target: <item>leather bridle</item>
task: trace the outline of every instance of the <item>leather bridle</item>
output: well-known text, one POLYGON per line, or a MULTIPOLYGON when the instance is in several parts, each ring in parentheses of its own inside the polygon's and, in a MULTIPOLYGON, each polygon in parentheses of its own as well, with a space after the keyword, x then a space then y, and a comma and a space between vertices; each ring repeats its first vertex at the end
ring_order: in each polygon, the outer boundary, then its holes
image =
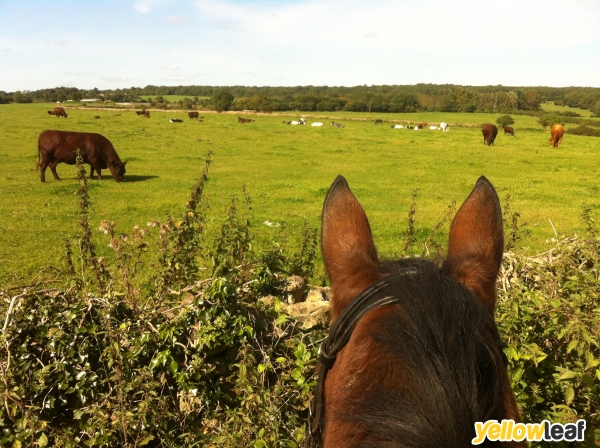
MULTIPOLYGON (((319 358, 317 386, 309 409, 308 428, 305 444, 305 448, 315 448, 322 445, 324 424, 325 404, 324 387, 327 374, 334 364, 338 353, 343 349, 349 340, 355 327, 363 316, 373 310, 391 304, 399 303, 400 299, 393 295, 388 294, 386 290, 390 285, 402 280, 409 275, 415 275, 419 271, 415 266, 403 268, 389 275, 374 283, 355 298, 342 312, 336 321, 331 325, 328 337, 323 341, 319 351, 319 358)), ((499 334, 494 324, 494 330, 492 334, 505 365, 509 364, 508 360, 502 348, 499 334)))
POLYGON ((338 318, 331 326, 328 337, 324 340, 319 350, 319 361, 317 386, 309 409, 308 430, 305 444, 305 448, 315 448, 322 444, 325 404, 324 386, 328 371, 333 367, 338 353, 348 342, 354 329, 362 317, 367 313, 375 309, 391 304, 398 303, 398 297, 386 294, 386 289, 392 284, 402 279, 407 275, 412 275, 418 272, 415 267, 407 267, 387 276, 376 282, 356 297, 342 312, 338 318))

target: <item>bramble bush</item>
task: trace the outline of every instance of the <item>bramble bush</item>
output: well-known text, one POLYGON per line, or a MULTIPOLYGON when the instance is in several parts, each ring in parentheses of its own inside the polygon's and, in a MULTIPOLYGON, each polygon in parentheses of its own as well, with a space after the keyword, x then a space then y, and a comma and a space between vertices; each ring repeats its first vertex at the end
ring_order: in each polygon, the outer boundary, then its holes
MULTIPOLYGON (((308 403, 315 385, 314 371, 318 346, 325 333, 322 327, 303 332, 293 318, 281 312, 280 301, 269 307, 258 300, 269 293, 283 300, 286 280, 291 275, 313 277, 317 246, 316 230, 304 225, 301 247, 289 250, 284 225, 278 244, 260 252, 255 251, 249 220, 252 199, 244 189, 242 203, 234 197, 215 241, 206 241, 204 189, 211 160, 210 152, 182 216, 148 223, 146 228, 135 227, 131 234, 118 233, 114 222, 103 221, 100 227, 114 251, 113 257, 97 257, 88 214, 90 203, 82 161, 78 163, 80 235, 65 242, 65 266, 52 285, 32 284, 13 296, 15 288, 3 291, 0 312, 4 319, 0 342, 1 446, 112 447, 242 447, 297 447, 305 438, 308 403)), ((598 343, 600 324, 599 234, 589 209, 583 209, 588 235, 552 239, 549 251, 536 257, 516 256, 512 251, 524 230, 507 199, 503 209, 508 247, 498 284, 497 320, 509 362, 509 374, 525 422, 587 420, 587 441, 579 446, 592 446, 600 440, 600 349, 598 343)), ((440 258, 443 249, 439 230, 448 226, 456 204, 450 205, 442 220, 423 241, 422 254, 440 258)), ((406 235, 405 254, 418 252, 415 224, 417 194, 415 190, 406 235)))

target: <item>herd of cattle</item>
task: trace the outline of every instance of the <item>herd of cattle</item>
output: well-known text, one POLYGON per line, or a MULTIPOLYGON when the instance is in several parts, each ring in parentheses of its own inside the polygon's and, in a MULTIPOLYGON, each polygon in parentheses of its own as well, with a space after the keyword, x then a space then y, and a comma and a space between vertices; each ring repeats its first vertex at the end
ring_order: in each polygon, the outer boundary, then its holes
MULTIPOLYGON (((64 163, 72 165, 76 164, 76 150, 81 149, 83 161, 91 166, 90 178, 94 178, 94 170, 98 175, 98 179, 102 179, 101 170, 108 168, 116 182, 123 182, 126 169, 126 162, 121 161, 111 142, 104 136, 96 133, 50 130, 45 130, 40 135, 38 141, 38 158, 36 170, 41 169, 41 181, 46 183, 45 174, 46 168, 50 167, 55 179, 60 180, 55 167, 60 163, 64 163)), ((488 146, 493 145, 498 132, 498 126, 488 123, 482 126, 483 142, 488 146)), ((559 147, 565 132, 563 125, 555 124, 551 129, 550 146, 559 147)), ((63 107, 55 107, 53 111, 48 111, 49 115, 68 118, 63 107)), ((429 126, 429 130, 449 131, 449 126, 443 122, 438 126, 429 126)), ((189 120, 194 119, 199 121, 203 119, 197 111, 188 111, 189 120)), ((283 122, 288 125, 306 125, 306 121, 303 117, 298 120, 283 122)), ((407 129, 420 130, 427 128, 428 123, 424 122, 414 126, 406 126, 407 129)), ((504 134, 515 136, 513 127, 503 126, 504 134)), ((255 120, 238 117, 238 124, 244 124, 254 122, 255 120)), ((138 116, 150 117, 150 111, 135 111, 138 116)), ((344 128, 343 124, 332 121, 331 126, 337 128, 344 128)), ((324 126, 323 122, 317 121, 310 125, 315 127, 324 126)), ((182 119, 172 118, 170 123, 183 123, 182 119)), ((405 127, 397 124, 390 126, 394 129, 401 129, 405 127)), ((383 120, 377 119, 374 124, 383 124, 383 120)), ((95 120, 101 117, 95 115, 95 120)))

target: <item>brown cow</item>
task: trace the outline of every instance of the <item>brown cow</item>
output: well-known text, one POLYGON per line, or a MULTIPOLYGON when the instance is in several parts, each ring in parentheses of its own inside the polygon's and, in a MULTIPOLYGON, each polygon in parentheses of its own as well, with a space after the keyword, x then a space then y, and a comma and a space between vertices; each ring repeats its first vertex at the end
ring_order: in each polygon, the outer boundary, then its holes
POLYGON ((199 113, 196 111, 188 111, 188 115, 190 119, 198 119, 199 113))
POLYGON ((144 112, 144 117, 149 118, 150 118, 150 111, 146 110, 144 112))
POLYGON ((247 123, 254 122, 255 120, 250 119, 246 119, 239 117, 238 118, 238 123, 242 124, 247 123))
POLYGON ((66 118, 67 118, 67 115, 63 107, 55 107, 54 110, 54 114, 57 118, 62 116, 66 118))
POLYGON ((562 140, 565 132, 564 127, 560 124, 554 124, 551 129, 551 136, 550 143, 551 147, 559 147, 562 140))
POLYGON ((484 140, 484 144, 487 144, 488 146, 493 145, 493 144, 498 132, 498 130, 497 126, 488 123, 483 125, 482 132, 484 140))
POLYGON ((107 138, 98 133, 75 132, 55 130, 45 130, 40 134, 38 142, 38 161, 36 169, 41 167, 41 181, 45 182, 45 170, 49 166, 56 180, 60 180, 56 170, 57 163, 66 163, 73 166, 76 162, 76 152, 78 148, 82 150, 83 162, 91 165, 90 177, 93 178, 94 169, 98 174, 98 178, 102 181, 101 169, 109 168, 114 179, 118 182, 122 182, 126 171, 125 166, 127 162, 121 161, 112 144, 107 138))
POLYGON ((137 111, 137 110, 135 111, 138 116, 145 115, 145 110, 137 111))
POLYGON ((376 119, 375 122, 376 126, 377 124, 381 124, 382 125, 383 124, 383 120, 381 119, 376 119))
POLYGON ((98 116, 94 116, 94 119, 100 119, 101 117, 97 115, 98 116))
POLYGON ((428 123, 427 122, 423 122, 418 125, 419 129, 425 129, 428 123))
POLYGON ((505 135, 510 135, 515 136, 513 127, 508 126, 504 126, 503 128, 505 135))

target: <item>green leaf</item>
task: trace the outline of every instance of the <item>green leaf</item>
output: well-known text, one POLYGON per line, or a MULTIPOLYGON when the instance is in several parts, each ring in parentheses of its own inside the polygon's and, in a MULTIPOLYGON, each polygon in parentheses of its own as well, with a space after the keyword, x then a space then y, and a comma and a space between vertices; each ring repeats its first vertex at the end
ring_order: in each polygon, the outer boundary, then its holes
POLYGON ((153 435, 149 435, 145 437, 140 443, 141 446, 145 445, 151 441, 154 440, 154 436, 153 435))
POLYGON ((575 394, 573 387, 568 386, 565 392, 565 400, 567 405, 571 404, 574 398, 575 394))
POLYGON ((567 348, 567 353, 569 353, 576 348, 579 342, 578 340, 574 340, 570 342, 567 348))
POLYGON ((38 446, 43 447, 47 446, 48 444, 48 439, 44 432, 43 432, 37 442, 38 446))
POLYGON ((577 378, 579 374, 570 370, 564 369, 560 369, 564 371, 563 372, 558 379, 558 381, 562 381, 570 379, 577 378))

